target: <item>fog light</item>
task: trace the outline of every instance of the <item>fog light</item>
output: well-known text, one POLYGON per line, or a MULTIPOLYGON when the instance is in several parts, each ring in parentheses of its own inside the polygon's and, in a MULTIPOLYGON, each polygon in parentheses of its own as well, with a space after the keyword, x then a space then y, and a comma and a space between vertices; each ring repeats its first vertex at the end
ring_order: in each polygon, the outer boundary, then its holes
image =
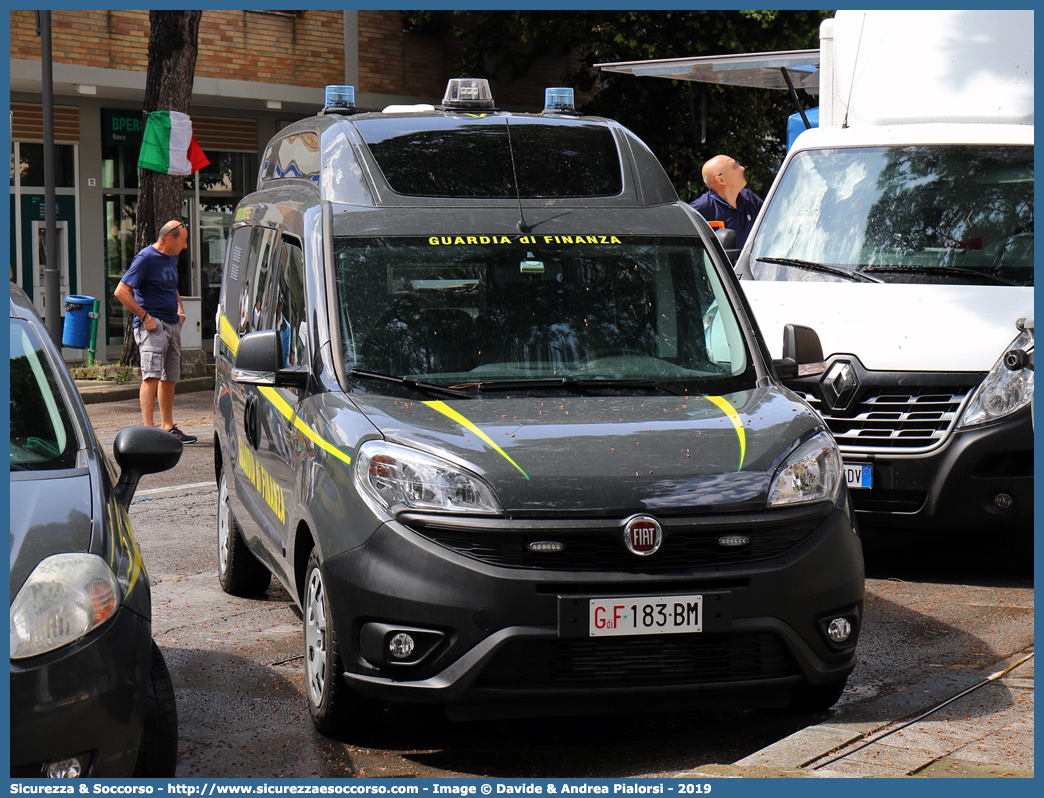
POLYGON ((1011 508, 1013 504, 1013 499, 1009 494, 1003 493, 999 493, 994 498, 994 503, 996 507, 1002 510, 1007 510, 1011 508))
POLYGON ((76 757, 69 758, 53 761, 45 765, 44 773, 47 778, 77 778, 81 776, 82 771, 81 764, 76 757))
POLYGON ((847 640, 850 636, 852 631, 852 627, 849 621, 844 618, 836 618, 829 622, 827 630, 827 635, 832 642, 841 643, 847 640))
POLYGON ((389 643, 389 650, 392 656, 396 659, 404 659, 410 656, 414 650, 415 644, 413 638, 407 633, 400 632, 393 636, 389 643))

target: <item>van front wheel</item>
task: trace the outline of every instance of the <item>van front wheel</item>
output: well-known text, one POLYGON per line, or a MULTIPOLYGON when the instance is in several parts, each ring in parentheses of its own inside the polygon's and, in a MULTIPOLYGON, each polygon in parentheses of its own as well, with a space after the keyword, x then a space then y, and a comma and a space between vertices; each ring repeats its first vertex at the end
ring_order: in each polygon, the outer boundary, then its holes
POLYGON ((330 614, 327 593, 317 553, 314 548, 308 561, 305 584, 305 600, 303 609, 305 664, 309 710, 314 726, 323 734, 333 734, 345 727, 350 698, 350 689, 343 679, 343 668, 336 635, 330 614))

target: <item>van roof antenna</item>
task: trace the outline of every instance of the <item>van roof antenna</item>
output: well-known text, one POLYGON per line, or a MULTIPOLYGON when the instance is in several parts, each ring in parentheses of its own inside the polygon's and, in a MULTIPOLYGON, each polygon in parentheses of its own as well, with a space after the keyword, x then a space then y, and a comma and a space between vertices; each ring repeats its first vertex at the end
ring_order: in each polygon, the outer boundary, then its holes
POLYGON ((505 123, 507 134, 515 188, 516 188, 516 197, 518 204, 520 218, 516 228, 522 233, 529 233, 532 228, 525 221, 521 201, 519 185, 516 166, 513 151, 509 120, 505 117, 505 123))
MULTIPOLYGON (((859 37, 857 41, 857 47, 853 67, 852 82, 846 107, 844 120, 841 127, 848 128, 848 115, 853 101, 855 88, 857 83, 856 70, 859 65, 859 55, 861 47, 862 38, 865 27, 865 20, 866 14, 864 13, 860 25, 859 37)), ((836 52, 835 50, 834 57, 836 64, 836 52)))

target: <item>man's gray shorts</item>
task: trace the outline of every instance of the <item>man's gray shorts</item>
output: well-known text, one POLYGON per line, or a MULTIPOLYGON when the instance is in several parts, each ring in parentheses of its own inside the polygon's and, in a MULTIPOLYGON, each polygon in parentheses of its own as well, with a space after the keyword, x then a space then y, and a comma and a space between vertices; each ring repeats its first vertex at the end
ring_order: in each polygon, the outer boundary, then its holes
POLYGON ((134 330, 134 336, 139 348, 141 364, 142 379, 155 378, 167 381, 176 381, 180 378, 181 356, 180 324, 167 322, 156 319, 156 329, 149 331, 140 323, 134 330))

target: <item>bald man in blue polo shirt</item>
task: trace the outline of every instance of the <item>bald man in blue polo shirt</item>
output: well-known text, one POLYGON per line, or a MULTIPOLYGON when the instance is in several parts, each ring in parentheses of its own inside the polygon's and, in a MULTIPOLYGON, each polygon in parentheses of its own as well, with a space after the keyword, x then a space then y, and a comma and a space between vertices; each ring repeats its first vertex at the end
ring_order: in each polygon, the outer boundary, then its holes
POLYGON ((752 228, 755 219, 763 203, 762 199, 746 187, 745 168, 727 155, 717 155, 705 163, 702 173, 703 179, 709 190, 690 205, 708 221, 722 221, 725 227, 736 232, 736 248, 741 250, 752 228))
POLYGON ((143 423, 147 426, 155 426, 155 408, 158 400, 162 427, 184 443, 195 443, 197 438, 181 431, 173 422, 173 406, 176 382, 180 378, 181 360, 181 327, 186 318, 178 288, 177 256, 188 246, 188 232, 181 220, 173 220, 163 225, 156 242, 145 247, 136 256, 114 291, 114 296, 133 314, 134 336, 140 351, 142 381, 139 394, 143 423))

